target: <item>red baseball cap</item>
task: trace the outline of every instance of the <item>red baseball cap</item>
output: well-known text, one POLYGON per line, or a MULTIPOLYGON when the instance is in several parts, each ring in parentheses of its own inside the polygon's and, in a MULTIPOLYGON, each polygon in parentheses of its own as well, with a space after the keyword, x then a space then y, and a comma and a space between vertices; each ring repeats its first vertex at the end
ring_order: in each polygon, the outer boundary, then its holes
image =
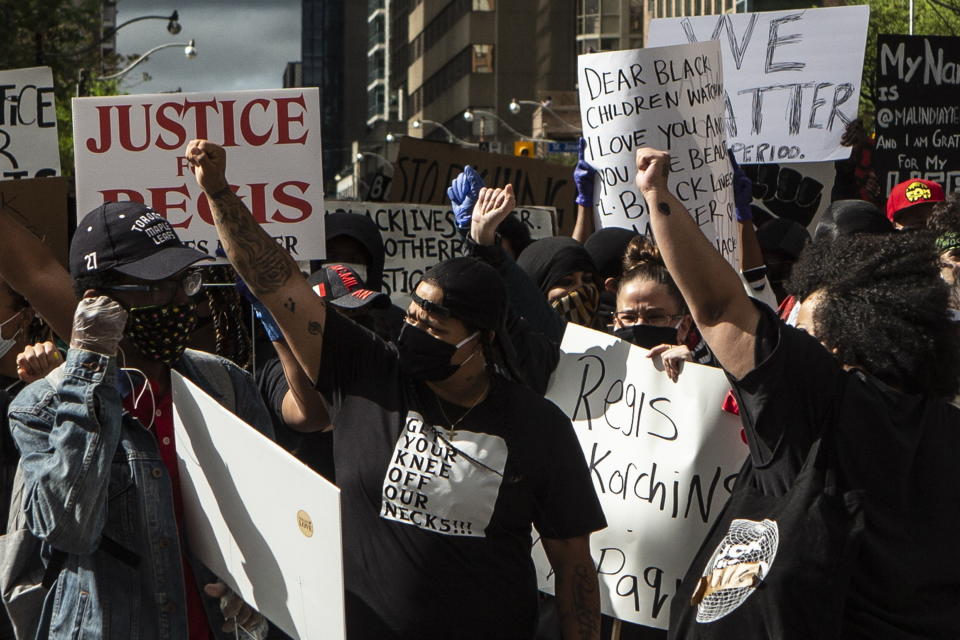
POLYGON ((939 184, 932 181, 915 178, 901 182, 893 188, 887 200, 886 216, 893 223, 895 214, 914 205, 940 202, 945 200, 944 188, 939 184))

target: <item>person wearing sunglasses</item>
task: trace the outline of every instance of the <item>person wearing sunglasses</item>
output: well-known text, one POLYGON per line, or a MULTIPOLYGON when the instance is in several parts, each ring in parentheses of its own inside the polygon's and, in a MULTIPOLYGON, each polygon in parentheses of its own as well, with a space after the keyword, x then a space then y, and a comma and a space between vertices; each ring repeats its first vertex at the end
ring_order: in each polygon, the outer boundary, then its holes
POLYGON ((185 348, 196 323, 196 307, 191 299, 203 285, 195 264, 209 257, 183 244, 165 218, 142 204, 126 202, 102 204, 80 220, 70 248, 70 271, 79 303, 74 314, 65 364, 21 392, 9 408, 11 431, 22 456, 23 515, 32 534, 41 540, 54 581, 46 597, 36 637, 141 638, 155 640, 228 638, 239 624, 254 638, 264 638, 270 625, 186 552, 173 421, 171 369, 184 375, 251 426, 273 438, 271 419, 250 376, 222 357, 185 348))

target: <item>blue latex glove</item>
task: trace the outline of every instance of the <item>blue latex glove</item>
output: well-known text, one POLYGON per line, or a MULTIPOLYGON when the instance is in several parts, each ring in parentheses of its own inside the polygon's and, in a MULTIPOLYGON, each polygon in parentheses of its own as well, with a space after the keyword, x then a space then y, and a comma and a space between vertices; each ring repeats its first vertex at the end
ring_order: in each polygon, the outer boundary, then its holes
POLYGON ((751 180, 739 166, 733 154, 732 150, 728 149, 728 156, 733 172, 733 189, 734 193, 736 217, 738 222, 746 222, 752 220, 752 212, 751 205, 753 197, 753 185, 751 180))
POLYGON ((260 322, 267 336, 271 342, 282 342, 284 339, 281 331, 271 314, 266 308, 251 292, 243 280, 238 277, 235 283, 235 287, 239 294, 250 303, 255 315, 260 322))
POLYGON ((473 167, 467 165, 464 169, 452 182, 446 193, 452 204, 457 227, 461 229, 469 229, 472 222, 472 211, 477 201, 480 189, 485 186, 482 177, 473 167))
POLYGON ((584 159, 584 151, 586 146, 586 142, 584 138, 580 138, 578 152, 578 161, 574 170, 573 177, 577 192, 576 204, 583 206, 593 206, 593 199, 596 170, 584 159))

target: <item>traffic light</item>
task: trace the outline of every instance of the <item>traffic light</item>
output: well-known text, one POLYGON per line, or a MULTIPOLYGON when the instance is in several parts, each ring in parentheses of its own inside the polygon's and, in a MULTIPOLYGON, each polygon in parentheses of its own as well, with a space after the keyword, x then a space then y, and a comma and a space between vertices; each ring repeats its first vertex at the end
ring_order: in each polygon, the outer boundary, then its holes
POLYGON ((514 141, 514 156, 530 157, 534 157, 535 153, 535 144, 531 141, 514 141))

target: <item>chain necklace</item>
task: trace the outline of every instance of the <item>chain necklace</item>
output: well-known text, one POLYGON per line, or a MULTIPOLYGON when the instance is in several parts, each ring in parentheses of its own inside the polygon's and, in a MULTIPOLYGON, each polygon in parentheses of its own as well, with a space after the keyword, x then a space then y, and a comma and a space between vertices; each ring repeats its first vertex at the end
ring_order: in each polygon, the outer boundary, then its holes
POLYGON ((482 400, 488 393, 490 389, 490 381, 488 380, 486 387, 477 397, 475 400, 459 418, 455 421, 451 421, 444 409, 441 399, 437 393, 431 389, 437 402, 437 405, 443 418, 448 425, 451 434, 450 438, 454 440, 456 432, 456 428, 471 412, 482 400))

